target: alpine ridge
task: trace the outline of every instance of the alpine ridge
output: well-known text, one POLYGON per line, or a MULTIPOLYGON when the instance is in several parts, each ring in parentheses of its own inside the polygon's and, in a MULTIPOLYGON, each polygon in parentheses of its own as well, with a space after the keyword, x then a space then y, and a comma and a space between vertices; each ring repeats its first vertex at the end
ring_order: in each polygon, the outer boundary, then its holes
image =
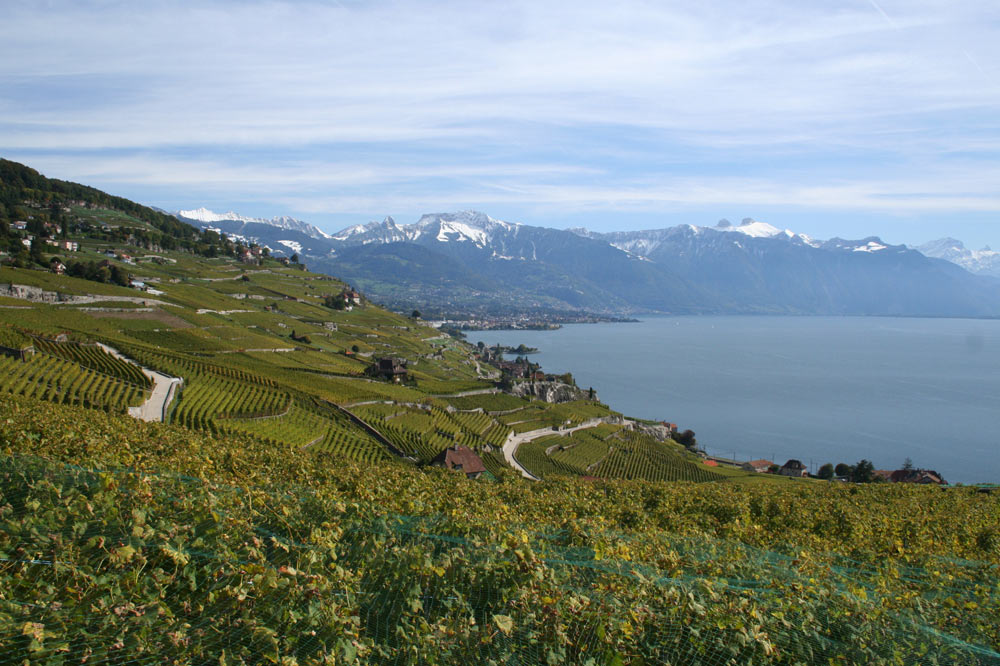
MULTIPOLYGON (((348 227, 334 234, 310 233, 276 222, 200 210, 184 212, 211 220, 197 223, 229 233, 224 224, 243 225, 233 232, 267 246, 280 255, 297 252, 315 268, 347 279, 390 307, 417 307, 429 314, 556 311, 624 315, 646 312, 677 313, 743 313, 934 316, 1000 316, 1000 284, 945 260, 876 238, 819 240, 748 217, 736 224, 724 219, 709 227, 686 224, 660 229, 603 233, 579 229, 562 230, 499 220, 477 210, 426 214, 411 224, 398 224, 392 217, 348 227)), ((997 254, 982 250, 976 257, 987 259, 997 254)))

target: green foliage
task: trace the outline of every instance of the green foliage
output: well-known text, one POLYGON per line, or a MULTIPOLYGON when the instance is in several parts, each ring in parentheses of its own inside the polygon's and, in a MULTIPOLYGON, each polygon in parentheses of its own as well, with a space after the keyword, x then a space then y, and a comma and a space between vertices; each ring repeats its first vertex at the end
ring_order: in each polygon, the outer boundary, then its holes
POLYGON ((67 405, 77 405, 110 411, 125 412, 128 407, 141 404, 145 398, 144 387, 57 357, 39 354, 24 361, 0 355, 0 393, 30 397, 67 405))
POLYGON ((512 475, 502 474, 498 483, 480 484, 443 471, 388 464, 369 466, 312 455, 292 456, 252 437, 209 435, 70 408, 59 410, 17 397, 0 404, 0 662, 215 663, 588 663, 744 663, 991 664, 1000 659, 1000 592, 994 584, 1000 554, 988 534, 1000 509, 1000 496, 966 490, 894 485, 791 484, 772 487, 615 481, 584 484, 556 479, 528 488, 512 475))
POLYGON ((866 459, 863 459, 854 466, 852 467, 851 476, 851 480, 856 483, 866 483, 871 482, 874 478, 874 467, 872 463, 866 459))
POLYGON ((62 358, 75 362, 84 367, 90 368, 107 375, 113 376, 144 389, 152 389, 152 381, 134 364, 115 357, 105 351, 95 344, 85 344, 73 342, 56 342, 37 336, 33 340, 37 352, 44 354, 62 358))

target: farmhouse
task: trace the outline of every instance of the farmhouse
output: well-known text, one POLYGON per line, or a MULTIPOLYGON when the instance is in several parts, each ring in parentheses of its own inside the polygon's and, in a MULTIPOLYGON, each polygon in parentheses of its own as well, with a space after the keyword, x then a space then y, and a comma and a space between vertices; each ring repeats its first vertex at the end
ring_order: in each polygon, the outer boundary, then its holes
POLYGON ((782 475, 792 477, 808 477, 808 472, 807 467, 800 461, 796 459, 789 459, 779 470, 779 474, 782 475))
POLYGON ((944 484, 946 483, 942 476, 933 470, 915 469, 900 469, 892 472, 889 476, 889 481, 897 483, 936 484, 944 484))
POLYGON ((377 358, 371 369, 372 374, 398 382, 404 381, 407 377, 407 365, 404 360, 396 358, 377 358))
POLYGON ((443 466, 449 470, 465 474, 469 479, 476 479, 486 473, 486 468, 481 458, 469 448, 462 446, 455 446, 444 450, 432 460, 432 465, 443 466))
POLYGON ((773 462, 765 459, 759 459, 746 462, 741 465, 741 469, 748 471, 759 473, 766 473, 774 464, 773 462))

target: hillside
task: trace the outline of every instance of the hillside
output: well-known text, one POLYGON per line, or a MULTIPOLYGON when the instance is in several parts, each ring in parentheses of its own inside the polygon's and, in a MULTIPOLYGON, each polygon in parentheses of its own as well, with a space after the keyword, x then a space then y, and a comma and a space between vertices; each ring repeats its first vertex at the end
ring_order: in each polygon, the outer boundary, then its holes
POLYGON ((1000 640, 995 623, 1000 595, 989 581, 1000 562, 999 496, 966 488, 851 487, 706 467, 679 445, 644 433, 631 420, 588 396, 555 405, 500 391, 497 372, 462 342, 356 296, 346 283, 210 232, 171 226, 156 213, 97 191, 38 177, 27 184, 4 180, 7 262, 0 270, 0 480, 0 663, 558 663, 817 662, 839 657, 854 663, 996 663, 1000 640), (475 480, 429 464, 456 444, 478 453, 487 472, 475 480), (389 361, 389 376, 379 376, 379 360, 389 361), (9 226, 23 216, 34 230, 9 226))

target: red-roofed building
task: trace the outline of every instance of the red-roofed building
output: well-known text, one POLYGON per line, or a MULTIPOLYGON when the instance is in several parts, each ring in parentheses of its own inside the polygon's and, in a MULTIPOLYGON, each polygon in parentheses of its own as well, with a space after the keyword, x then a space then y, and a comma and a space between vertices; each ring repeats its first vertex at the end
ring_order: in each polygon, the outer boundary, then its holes
POLYGON ((481 458, 469 448, 462 446, 455 446, 444 450, 433 459, 432 464, 446 467, 451 471, 463 473, 470 479, 477 479, 487 471, 481 458))
POLYGON ((745 462, 741 465, 741 469, 748 471, 759 473, 767 473, 774 464, 772 461, 762 459, 745 462))

